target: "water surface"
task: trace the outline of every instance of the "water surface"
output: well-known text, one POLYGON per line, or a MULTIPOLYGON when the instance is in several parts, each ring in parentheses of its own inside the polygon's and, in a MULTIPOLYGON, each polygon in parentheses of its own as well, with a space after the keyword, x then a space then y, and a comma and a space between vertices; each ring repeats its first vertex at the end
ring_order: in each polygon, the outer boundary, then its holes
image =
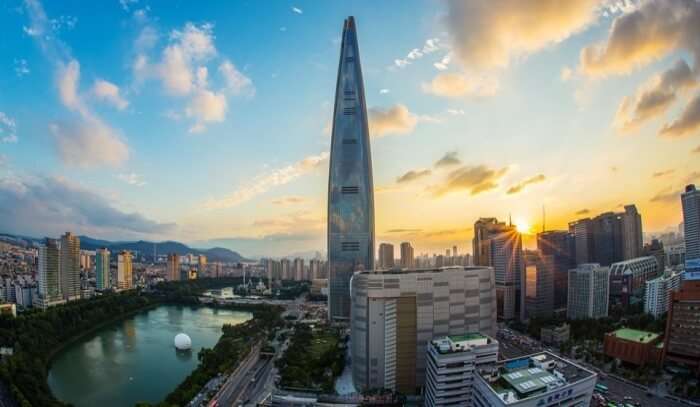
POLYGON ((48 377, 48 383, 55 397, 78 407, 93 407, 130 406, 139 401, 159 402, 195 369, 198 363, 197 354, 202 347, 213 347, 220 337, 223 324, 240 324, 252 318, 251 313, 207 308, 193 308, 167 305, 138 314, 101 329, 94 334, 70 345, 54 358, 48 377), (192 340, 192 351, 185 353, 174 351, 173 339, 180 331, 188 334, 192 340))

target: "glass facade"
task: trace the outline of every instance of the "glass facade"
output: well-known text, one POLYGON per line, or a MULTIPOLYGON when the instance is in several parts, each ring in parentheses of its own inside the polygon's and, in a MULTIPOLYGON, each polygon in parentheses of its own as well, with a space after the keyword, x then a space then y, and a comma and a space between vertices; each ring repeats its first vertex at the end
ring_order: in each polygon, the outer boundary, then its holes
POLYGON ((329 171, 328 208, 329 309, 330 320, 340 321, 348 320, 350 316, 350 279, 356 270, 370 270, 374 268, 374 209, 372 172, 369 133, 363 83, 354 18, 350 16, 344 23, 335 99, 329 171))

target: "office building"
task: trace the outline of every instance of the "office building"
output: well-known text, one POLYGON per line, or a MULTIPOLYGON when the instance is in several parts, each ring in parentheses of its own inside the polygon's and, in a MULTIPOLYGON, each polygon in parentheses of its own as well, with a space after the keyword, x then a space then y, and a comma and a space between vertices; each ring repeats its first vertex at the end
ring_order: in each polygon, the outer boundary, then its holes
POLYGON ((593 233, 593 221, 589 218, 585 218, 569 223, 569 231, 574 237, 574 260, 577 265, 592 262, 594 258, 593 233))
POLYGON ((379 261, 378 268, 385 269, 390 269, 394 267, 394 248, 392 244, 386 243, 381 243, 379 246, 379 255, 378 253, 379 261))
POLYGON ((493 370, 485 369, 479 370, 474 382, 473 406, 480 407, 504 407, 508 406, 527 407, 574 407, 589 406, 597 380, 596 373, 573 362, 548 352, 543 352, 519 358, 500 361, 493 370))
POLYGON ((400 252, 401 257, 400 260, 400 264, 401 268, 411 268, 416 267, 414 260, 414 250, 409 242, 402 242, 400 246, 400 252))
POLYGON ((180 264, 180 256, 176 253, 169 253, 167 259, 166 279, 169 281, 178 281, 181 279, 180 264))
POLYGON ((645 284, 644 299, 644 312, 650 314, 656 318, 660 318, 668 311, 671 298, 673 292, 677 291, 680 287, 682 277, 682 273, 674 273, 669 269, 664 275, 653 279, 647 280, 645 284))
POLYGON ((34 306, 43 309, 64 302, 62 291, 60 271, 61 263, 60 258, 61 252, 59 240, 46 238, 43 245, 39 247, 38 270, 38 295, 34 302, 34 306))
POLYGON ((663 353, 663 346, 660 334, 627 328, 622 328, 612 332, 606 333, 604 337, 603 349, 606 356, 617 359, 623 362, 639 366, 652 365, 657 366, 661 365, 663 353))
POLYGON ((494 268, 497 294, 497 300, 498 318, 503 320, 524 319, 524 298, 521 287, 525 268, 522 250, 522 239, 515 226, 506 224, 502 222, 498 222, 496 218, 481 218, 476 221, 474 226, 475 234, 473 241, 475 266, 490 266, 494 268))
POLYGON ((436 407, 464 405, 472 405, 472 387, 476 370, 495 365, 498 359, 499 344, 496 340, 488 336, 476 332, 459 335, 447 336, 432 340, 428 347, 427 358, 426 381, 424 395, 426 407, 436 407))
POLYGON ((552 261, 554 308, 557 310, 566 308, 567 304, 568 284, 568 271, 575 267, 575 242, 574 235, 568 231, 558 230, 541 232, 537 234, 537 247, 539 252, 544 256, 552 256, 552 261))
POLYGON ((362 270, 373 270, 375 253, 374 238, 374 209, 372 168, 367 113, 355 21, 353 17, 348 17, 344 22, 337 82, 331 140, 331 148, 329 168, 328 207, 328 251, 330 292, 329 299, 329 319, 333 321, 348 321, 350 317, 350 281, 355 271, 362 270))
POLYGON ((622 246, 623 260, 628 260, 642 256, 643 244, 643 234, 641 216, 638 212, 635 205, 624 205, 624 212, 620 213, 622 225, 622 246))
POLYGON ((612 212, 607 212, 597 216, 591 220, 592 230, 593 256, 590 262, 595 262, 604 266, 608 266, 615 262, 623 261, 623 254, 622 219, 620 215, 612 212))
POLYGON ((358 391, 385 388, 408 394, 415 394, 417 388, 424 385, 425 381, 427 347, 433 338, 470 332, 479 332, 493 337, 497 329, 496 318, 496 299, 493 269, 484 267, 447 267, 445 268, 397 270, 380 272, 360 272, 355 274, 352 280, 352 308, 351 335, 353 382, 358 391))
POLYGON ((603 267, 596 263, 587 263, 580 265, 576 268, 569 271, 569 289, 568 296, 567 315, 569 319, 582 319, 591 318, 596 319, 608 316, 609 294, 609 276, 610 272, 608 267, 603 267))
POLYGON ((695 273, 700 277, 700 191, 697 190, 694 184, 690 184, 685 187, 685 192, 681 195, 683 215, 685 250, 685 258, 686 272, 695 273))
POLYGON ((301 281, 305 280, 304 269, 304 260, 301 258, 295 258, 294 261, 294 280, 297 281, 301 281))
POLYGON ((310 272, 310 277, 311 281, 324 278, 326 277, 322 275, 321 265, 321 261, 317 259, 312 259, 309 264, 310 272))
POLYGON ((80 241, 78 237, 67 231, 61 238, 60 249, 60 263, 61 289, 64 299, 71 300, 80 299, 81 293, 80 268, 80 241))
POLYGON ((700 280, 692 279, 682 281, 680 290, 672 292, 665 334, 664 355, 664 364, 678 364, 688 368, 700 377, 700 280))
POLYGON ((657 269, 661 271, 666 269, 666 255, 663 242, 658 239, 654 239, 649 243, 644 245, 642 251, 642 256, 651 256, 657 259, 658 268, 657 269))
POLYGON ((281 268, 282 280, 293 280, 292 265, 291 261, 289 259, 285 258, 280 261, 281 264, 281 268))
POLYGON ((101 248, 96 251, 95 264, 96 286, 96 290, 105 290, 111 288, 110 273, 110 251, 105 248, 101 248))
POLYGON ((118 254, 117 269, 117 288, 121 290, 132 289, 133 287, 132 259, 132 254, 128 251, 124 250, 118 254))
POLYGON ((525 318, 548 318, 553 315, 554 305, 554 256, 538 254, 533 260, 526 261, 525 282, 524 286, 525 298, 525 318))
POLYGON ((615 263, 610 266, 610 297, 615 304, 620 304, 626 306, 632 305, 643 301, 645 285, 647 280, 653 279, 659 276, 660 272, 656 258, 648 256, 615 263))

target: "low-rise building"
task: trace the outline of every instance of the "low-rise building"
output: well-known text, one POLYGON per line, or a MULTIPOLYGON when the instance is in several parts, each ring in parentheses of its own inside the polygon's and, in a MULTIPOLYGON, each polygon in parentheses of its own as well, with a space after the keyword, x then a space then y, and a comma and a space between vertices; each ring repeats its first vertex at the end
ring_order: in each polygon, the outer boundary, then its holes
POLYGON ((606 334, 604 338, 604 352, 607 356, 618 359, 624 362, 639 366, 652 365, 658 366, 662 363, 663 349, 663 343, 659 334, 627 328, 622 328, 606 334))
POLYGON ((542 342, 548 345, 560 345, 569 341, 570 337, 570 325, 566 323, 561 324, 563 325, 554 326, 550 326, 542 327, 540 333, 540 338, 542 342))
POLYGON ((4 304, 0 304, 0 315, 9 315, 15 317, 17 316, 16 305, 17 304, 10 303, 6 303, 4 304))
POLYGON ((499 344, 494 338, 478 333, 469 333, 464 335, 455 335, 434 339, 428 347, 425 392, 425 405, 429 407, 464 405, 472 405, 472 389, 475 370, 484 368, 488 365, 495 365, 498 359, 499 344))
POLYGON ((562 407, 589 406, 597 379, 597 374, 568 360, 559 357, 549 352, 542 352, 523 357, 499 362, 494 369, 481 369, 475 377, 473 396, 473 405, 479 407, 503 407, 507 406, 528 407, 544 407, 553 406, 562 407))

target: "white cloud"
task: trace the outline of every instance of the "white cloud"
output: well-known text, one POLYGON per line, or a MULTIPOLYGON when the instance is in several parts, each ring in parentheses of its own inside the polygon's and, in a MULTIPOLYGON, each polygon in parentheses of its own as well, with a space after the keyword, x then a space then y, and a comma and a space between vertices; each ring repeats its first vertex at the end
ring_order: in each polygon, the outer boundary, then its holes
POLYGON ((560 75, 561 80, 565 82, 566 82, 572 79, 573 75, 573 71, 570 67, 566 66, 562 68, 560 75))
POLYGON ((118 132, 96 119, 90 119, 79 122, 73 123, 54 123, 48 126, 56 144, 57 151, 63 162, 69 165, 86 168, 104 165, 115 167, 127 160, 129 156, 129 149, 118 132))
POLYGON ((452 115, 464 115, 465 113, 466 112, 462 109, 455 109, 449 108, 451 109, 447 109, 447 112, 452 115))
POLYGON ((96 79, 93 85, 92 91, 95 97, 111 104, 118 109, 121 110, 125 109, 129 103, 121 96, 119 87, 113 83, 100 79, 96 79))
POLYGON ((452 52, 448 52, 441 60, 433 64, 434 67, 440 71, 447 70, 451 61, 453 57, 453 53, 452 52))
POLYGON ((226 60, 219 66, 218 71, 223 77, 226 84, 226 88, 235 95, 242 94, 255 95, 255 88, 251 80, 236 68, 235 65, 228 60, 226 60))
POLYGON ((21 78, 22 77, 29 74, 30 72, 27 62, 25 59, 14 59, 14 63, 15 67, 14 68, 16 76, 21 78))
POLYGON ((205 123, 210 122, 222 122, 225 118, 227 107, 227 103, 225 95, 201 88, 194 96, 185 111, 187 116, 195 119, 196 123, 190 128, 190 132, 194 133, 198 133, 205 130, 205 123))
POLYGON ((67 65, 63 64, 59 71, 57 84, 60 98, 64 106, 74 111, 77 111, 84 115, 88 115, 88 110, 78 95, 78 83, 80 75, 80 66, 77 60, 71 59, 67 65))
POLYGON ((141 187, 146 185, 146 183, 143 179, 143 176, 132 172, 130 173, 126 173, 118 174, 117 177, 120 180, 130 185, 141 187))
POLYGON ((424 92, 439 96, 454 98, 466 96, 474 96, 479 97, 490 96, 496 93, 499 85, 495 78, 485 76, 479 77, 468 77, 464 74, 452 73, 440 73, 429 83, 423 83, 422 88, 424 92))
POLYGON ((327 152, 320 153, 322 154, 307 157, 299 161, 284 167, 265 172, 253 178, 251 182, 242 186, 226 197, 219 199, 211 199, 203 204, 206 209, 217 209, 233 207, 248 201, 276 187, 290 183, 296 179, 313 171, 327 161, 329 156, 327 152))
POLYGON ((292 12, 293 12, 297 14, 303 14, 303 10, 297 7, 293 7, 291 8, 292 12))
POLYGON ((16 134, 16 123, 14 119, 13 119, 3 112, 0 112, 0 142, 5 143, 15 143, 19 140, 16 134))
POLYGON ((415 127, 418 122, 418 117, 410 112, 406 106, 401 104, 397 104, 388 108, 384 108, 374 107, 369 109, 369 129, 371 137, 378 138, 390 134, 405 134, 411 132, 415 127))
POLYGON ((379 92, 381 94, 388 94, 390 92, 389 89, 380 89, 379 92))
POLYGON ((394 66, 400 68, 405 67, 410 64, 414 61, 420 59, 426 55, 430 54, 442 48, 443 48, 439 38, 431 38, 426 40, 424 44, 421 48, 415 48, 408 52, 406 57, 394 60, 394 66))

